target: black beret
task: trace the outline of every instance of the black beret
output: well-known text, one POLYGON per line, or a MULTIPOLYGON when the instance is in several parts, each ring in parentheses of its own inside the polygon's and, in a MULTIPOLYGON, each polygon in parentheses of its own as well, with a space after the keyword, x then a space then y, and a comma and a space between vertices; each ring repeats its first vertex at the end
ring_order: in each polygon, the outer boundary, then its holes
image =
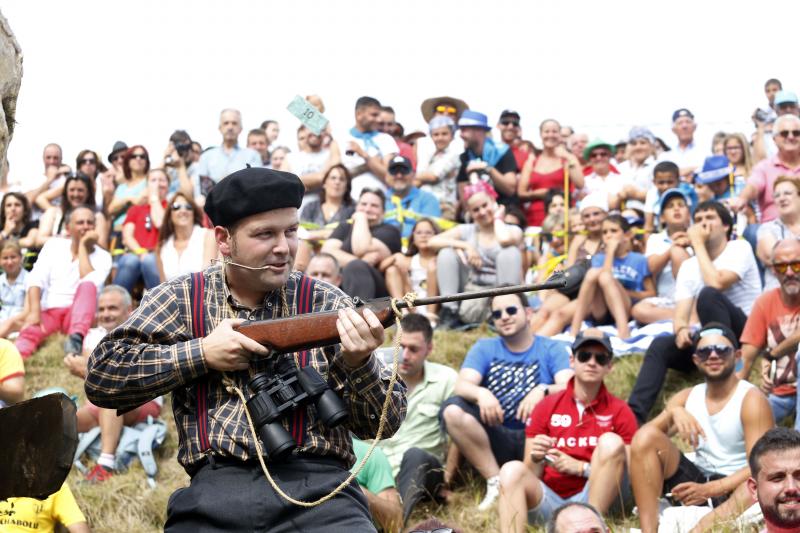
POLYGON ((260 167, 249 167, 230 174, 214 186, 206 198, 204 209, 214 225, 228 227, 249 216, 276 209, 292 207, 299 208, 304 194, 304 186, 299 178, 294 174, 260 167))

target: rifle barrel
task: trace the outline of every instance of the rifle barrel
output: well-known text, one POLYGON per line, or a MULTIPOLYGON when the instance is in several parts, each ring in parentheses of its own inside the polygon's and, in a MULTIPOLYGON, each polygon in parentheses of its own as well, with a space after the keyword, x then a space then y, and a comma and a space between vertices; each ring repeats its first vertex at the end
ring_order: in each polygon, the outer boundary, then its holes
MULTIPOLYGON (((472 299, 491 297, 503 295, 562 288, 566 285, 566 280, 562 278, 560 279, 552 279, 539 284, 520 285, 494 288, 485 290, 460 293, 450 295, 424 298, 419 298, 414 301, 414 306, 420 306, 472 299)), ((397 306, 399 309, 410 307, 406 301, 398 302, 397 306)))

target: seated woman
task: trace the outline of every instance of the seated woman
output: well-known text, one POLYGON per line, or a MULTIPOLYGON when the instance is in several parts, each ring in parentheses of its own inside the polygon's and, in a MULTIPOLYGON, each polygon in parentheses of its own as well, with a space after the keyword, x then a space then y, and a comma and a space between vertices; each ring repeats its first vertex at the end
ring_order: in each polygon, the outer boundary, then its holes
POLYGON ((126 252, 119 258, 113 283, 122 286, 131 293, 139 280, 143 280, 145 289, 151 289, 161 282, 157 264, 155 250, 158 243, 159 231, 163 223, 166 207, 166 199, 169 187, 169 177, 163 169, 151 169, 148 174, 148 204, 132 206, 127 212, 122 234, 122 239, 126 252))
MULTIPOLYGON (((430 239, 440 232, 438 225, 432 220, 428 218, 421 218, 413 227, 406 254, 396 253, 381 262, 379 269, 384 273, 387 290, 392 298, 401 298, 406 294, 413 291, 420 298, 438 295, 436 273, 436 253, 429 245, 430 239)), ((436 318, 436 311, 435 307, 420 306, 413 309, 425 315, 432 321, 436 318)))
POLYGON ((202 227, 204 217, 203 213, 197 205, 183 194, 179 192, 172 197, 172 201, 168 202, 163 221, 159 234, 156 260, 161 282, 168 281, 182 275, 200 271, 211 264, 218 254, 217 246, 213 230, 202 227))
POLYGON ((351 176, 346 167, 340 164, 335 164, 324 174, 318 200, 313 200, 301 208, 299 215, 301 223, 313 225, 318 227, 310 230, 298 246, 295 264, 296 269, 304 271, 312 254, 314 246, 318 246, 318 242, 328 238, 334 230, 327 225, 343 222, 349 219, 355 210, 354 202, 351 197, 351 176))
POLYGON ((16 241, 8 240, 0 248, 0 266, 4 272, 0 277, 0 302, 3 306, 0 310, 0 338, 6 338, 10 333, 20 331, 27 313, 25 309, 26 290, 25 281, 29 272, 22 268, 22 250, 16 241))
MULTIPOLYGON (((431 238, 428 246, 438 251, 437 264, 437 276, 439 291, 443 296, 466 290, 520 284, 522 279, 522 258, 519 246, 523 238, 523 232, 517 227, 503 222, 504 209, 496 204, 497 194, 492 186, 484 182, 466 185, 463 191, 465 201, 473 223, 459 225, 431 238)), ((463 323, 477 323, 488 319, 490 309, 486 299, 444 303, 440 312, 440 325, 450 329, 457 328, 463 323)))
MULTIPOLYGON (((571 237, 566 261, 564 265, 564 270, 577 265, 574 270, 579 269, 581 264, 588 268, 588 262, 592 257, 603 249, 602 230, 602 222, 607 218, 608 204, 607 195, 600 193, 592 193, 584 198, 579 205, 579 217, 574 217, 574 212, 570 211, 570 229, 571 237)), ((577 305, 578 285, 572 291, 549 291, 541 295, 543 303, 531 320, 531 328, 534 333, 544 336, 551 336, 562 332, 565 327, 569 325, 577 305)))
POLYGON ((630 330, 628 326, 632 304, 642 299, 655 295, 654 283, 646 259, 642 254, 631 251, 633 236, 630 225, 625 218, 617 214, 608 216, 602 225, 604 251, 592 256, 591 266, 582 282, 574 315, 572 319, 571 335, 577 335, 585 318, 590 317, 597 323, 606 323, 611 318, 616 326, 618 337, 625 339, 630 337, 630 330))
POLYGON ((380 189, 364 188, 361 193, 351 222, 342 221, 322 247, 322 251, 333 255, 342 267, 342 290, 349 295, 366 300, 389 295, 384 277, 377 268, 381 262, 392 254, 401 252, 401 240, 399 228, 383 222, 385 206, 385 194, 380 189))
POLYGON ((95 203, 94 181, 84 174, 80 172, 67 178, 64 184, 60 202, 56 205, 50 207, 43 215, 39 223, 37 242, 37 247, 42 247, 48 239, 54 236, 68 237, 64 220, 64 213, 78 206, 87 206, 95 211, 95 230, 99 235, 98 246, 107 249, 109 232, 106 219, 102 212, 98 209, 95 203))
MULTIPOLYGON (((778 211, 778 217, 759 226, 757 233, 757 253, 758 257, 764 265, 770 265, 773 248, 778 241, 791 238, 800 238, 800 179, 788 176, 781 176, 776 179, 773 185, 773 198, 778 211)), ((771 268, 766 268, 765 273, 765 291, 778 287, 779 283, 771 268)))
POLYGON ((38 222, 31 220, 31 209, 29 201, 24 194, 16 192, 8 192, 3 197, 0 212, 0 242, 5 242, 9 240, 17 241, 25 254, 25 248, 32 249, 36 248, 38 232, 38 222))
POLYGON ((136 145, 125 151, 122 161, 122 171, 124 178, 118 185, 114 191, 112 199, 107 207, 110 222, 113 246, 118 249, 122 249, 121 234, 127 211, 132 205, 144 205, 148 202, 147 185, 147 175, 150 169, 149 155, 144 146, 136 145))

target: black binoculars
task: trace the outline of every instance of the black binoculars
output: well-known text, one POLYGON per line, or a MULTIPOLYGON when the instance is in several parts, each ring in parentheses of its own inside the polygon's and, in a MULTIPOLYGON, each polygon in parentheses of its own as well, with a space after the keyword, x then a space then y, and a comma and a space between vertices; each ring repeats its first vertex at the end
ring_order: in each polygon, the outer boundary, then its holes
POLYGON ((252 392, 252 396, 247 402, 246 406, 250 413, 259 436, 269 460, 283 458, 297 447, 296 441, 283 426, 281 422, 285 415, 300 407, 305 408, 308 404, 313 403, 322 422, 328 428, 336 427, 348 418, 348 413, 342 400, 332 391, 319 373, 311 365, 300 369, 293 369, 283 374, 273 377, 262 374, 255 375, 249 382, 248 386, 252 392))

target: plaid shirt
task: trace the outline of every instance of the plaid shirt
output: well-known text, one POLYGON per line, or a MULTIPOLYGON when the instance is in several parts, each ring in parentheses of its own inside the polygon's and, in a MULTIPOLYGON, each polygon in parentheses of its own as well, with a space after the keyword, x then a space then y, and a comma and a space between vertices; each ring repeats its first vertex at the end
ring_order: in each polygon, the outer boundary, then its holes
MULTIPOLYGON (((149 290, 139 307, 128 320, 105 337, 91 355, 85 389, 90 401, 99 406, 127 411, 172 391, 172 405, 180 440, 178 460, 185 467, 198 463, 205 455, 198 440, 196 385, 197 378, 208 380, 208 439, 215 455, 247 460, 257 456, 243 406, 236 393, 228 393, 222 383, 222 374, 206 366, 200 339, 192 339, 190 292, 191 279, 188 274, 149 290)), ((307 430, 299 452, 339 458, 351 466, 355 460, 348 430, 364 440, 375 437, 391 374, 372 354, 362 366, 354 370, 346 369, 338 345, 308 351, 310 364, 316 368, 349 407, 349 422, 333 429, 326 428, 317 418, 315 409, 307 409, 307 430)), ((221 321, 232 316, 250 320, 264 320, 282 317, 280 289, 266 294, 262 308, 250 309, 236 303, 224 281, 220 265, 213 265, 204 271, 206 290, 204 295, 207 335, 221 321)), ((339 290, 321 281, 316 281, 312 305, 315 313, 352 306, 352 300, 339 290)), ((406 404, 405 386, 399 380, 392 394, 384 438, 392 436, 405 417, 406 404)), ((300 272, 293 272, 285 285, 289 315, 297 314, 300 272)), ((276 357, 253 359, 251 370, 273 375, 276 357)), ((248 370, 227 373, 247 396, 248 370)), ((289 428, 289 420, 284 420, 284 426, 289 428)))

